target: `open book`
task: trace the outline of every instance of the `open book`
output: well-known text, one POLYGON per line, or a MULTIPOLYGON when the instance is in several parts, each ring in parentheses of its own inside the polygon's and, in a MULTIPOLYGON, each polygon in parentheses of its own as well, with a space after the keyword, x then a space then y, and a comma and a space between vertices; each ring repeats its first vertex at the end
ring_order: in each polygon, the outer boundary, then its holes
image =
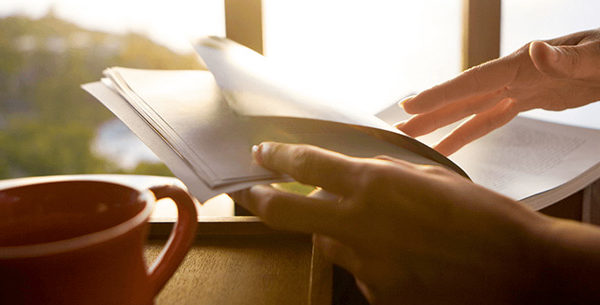
POLYGON ((84 89, 97 98, 133 131, 186 185, 191 193, 201 201, 225 192, 231 192, 251 185, 287 181, 291 178, 265 170, 253 162, 250 155, 251 146, 265 140, 312 144, 353 156, 368 157, 387 155, 420 164, 441 165, 467 177, 461 166, 478 183, 515 199, 526 199, 537 209, 571 194, 600 176, 599 156, 600 148, 600 131, 556 125, 527 119, 519 119, 507 126, 500 135, 494 134, 465 148, 454 155, 452 161, 427 146, 395 129, 388 122, 402 120, 401 110, 394 105, 377 116, 351 112, 343 107, 343 102, 334 100, 311 83, 310 77, 299 75, 271 63, 259 54, 227 39, 208 37, 198 41, 194 47, 210 71, 165 71, 112 68, 106 70, 101 81, 83 85, 84 89), (560 189, 562 185, 571 185, 549 198, 549 191, 560 189), (519 137, 528 134, 530 138, 519 137))

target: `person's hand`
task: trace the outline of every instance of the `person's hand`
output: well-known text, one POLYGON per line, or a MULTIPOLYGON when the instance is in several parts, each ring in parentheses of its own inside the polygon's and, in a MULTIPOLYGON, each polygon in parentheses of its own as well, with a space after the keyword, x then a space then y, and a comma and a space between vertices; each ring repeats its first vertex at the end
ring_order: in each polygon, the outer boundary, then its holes
POLYGON ((416 115, 406 121, 400 123, 396 126, 406 134, 417 137, 428 133, 474 114, 474 116, 463 123, 437 144, 434 148, 444 155, 450 155, 468 143, 507 123, 520 112, 537 108, 549 110, 561 110, 581 106, 600 99, 600 30, 590 30, 546 41, 535 41, 524 46, 512 54, 475 67, 464 72, 455 78, 400 102, 407 113, 416 115))
POLYGON ((255 160, 266 168, 290 175, 299 182, 322 187, 320 191, 312 196, 306 197, 280 191, 268 186, 260 185, 232 194, 234 200, 255 214, 272 227, 315 234, 314 242, 323 255, 355 275, 359 287, 372 304, 490 304, 494 303, 515 304, 520 298, 535 297, 527 295, 535 282, 540 261, 536 255, 543 246, 539 234, 551 223, 550 218, 542 216, 514 201, 477 185, 453 172, 437 166, 422 166, 384 156, 372 159, 354 158, 311 146, 266 142, 253 149, 255 160))

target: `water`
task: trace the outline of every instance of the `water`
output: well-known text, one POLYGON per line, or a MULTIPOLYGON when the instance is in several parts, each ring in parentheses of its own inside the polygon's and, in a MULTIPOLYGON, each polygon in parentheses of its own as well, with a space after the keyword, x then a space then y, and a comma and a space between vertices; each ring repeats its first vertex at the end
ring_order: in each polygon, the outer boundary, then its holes
POLYGON ((98 130, 96 138, 92 146, 92 150, 100 156, 113 161, 121 167, 125 169, 134 169, 138 163, 143 161, 150 162, 160 162, 158 157, 117 118, 102 124, 98 130))

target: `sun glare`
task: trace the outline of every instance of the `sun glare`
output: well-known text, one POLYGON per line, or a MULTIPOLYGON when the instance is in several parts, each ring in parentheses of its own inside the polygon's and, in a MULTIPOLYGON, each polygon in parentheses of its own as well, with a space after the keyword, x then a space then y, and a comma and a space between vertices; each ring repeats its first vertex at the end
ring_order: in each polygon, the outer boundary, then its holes
POLYGON ((447 79, 460 71, 460 1, 435 0, 423 1, 377 1, 263 0, 264 17, 265 52, 268 57, 302 69, 311 69, 314 75, 326 79, 326 85, 345 100, 348 107, 372 113, 389 105, 401 97, 447 79))

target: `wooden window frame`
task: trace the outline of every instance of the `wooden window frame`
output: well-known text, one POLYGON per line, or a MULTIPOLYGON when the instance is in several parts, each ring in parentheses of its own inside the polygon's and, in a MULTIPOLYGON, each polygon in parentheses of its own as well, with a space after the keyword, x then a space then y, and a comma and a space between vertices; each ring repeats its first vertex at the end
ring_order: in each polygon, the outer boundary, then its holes
POLYGON ((224 0, 225 9, 226 37, 244 45, 262 54, 264 45, 263 40, 262 9, 262 0, 224 0))
MULTIPOLYGON (((500 34, 501 0, 463 0, 462 68, 466 69, 492 59, 499 57, 500 49, 500 34)), ((225 8, 226 36, 231 39, 247 46, 262 54, 264 49, 262 13, 262 0, 224 0, 225 8)))
POLYGON ((464 71, 469 68, 485 62, 499 57, 500 53, 501 0, 463 0, 462 53, 462 67, 464 71))

